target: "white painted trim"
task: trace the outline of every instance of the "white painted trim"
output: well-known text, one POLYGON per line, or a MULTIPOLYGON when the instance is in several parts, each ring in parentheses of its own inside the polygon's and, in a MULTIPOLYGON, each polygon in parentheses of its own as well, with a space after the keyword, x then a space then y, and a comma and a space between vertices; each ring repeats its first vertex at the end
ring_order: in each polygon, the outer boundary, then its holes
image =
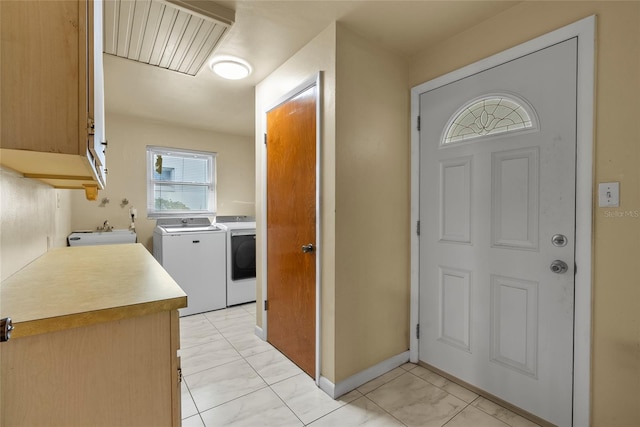
POLYGON ((578 37, 577 140, 576 186, 576 249, 575 258, 577 269, 575 281, 574 332, 574 369, 573 426, 590 426, 591 355, 592 287, 592 214, 594 123, 595 53, 596 17, 590 16, 567 26, 417 86, 411 89, 411 289, 410 320, 410 360, 414 363, 418 361, 419 342, 415 334, 415 327, 419 322, 419 241, 415 229, 419 216, 419 134, 417 127, 420 94, 453 82, 571 38, 578 37))
POLYGON ((419 324, 419 303, 420 299, 419 290, 420 257, 419 244, 419 237, 417 231, 419 216, 420 193, 419 182, 420 151, 419 143, 418 119, 420 108, 419 100, 421 91, 419 91, 420 86, 411 89, 411 115, 410 119, 411 127, 411 158, 410 162, 411 174, 410 205, 410 293, 410 323, 409 328, 410 334, 410 360, 413 364, 418 362, 419 353, 418 355, 419 344, 416 332, 417 325, 419 324))
POLYGON ((322 110, 323 106, 322 99, 322 71, 319 71, 316 77, 316 87, 317 91, 316 106, 316 231, 315 244, 316 248, 315 252, 316 256, 316 366, 315 370, 316 376, 316 385, 320 384, 322 355, 321 350, 322 341, 321 332, 322 308, 321 299, 321 267, 322 263, 321 252, 322 247, 321 232, 321 172, 322 168, 321 157, 322 127, 322 110))
POLYGON ((264 336, 264 340, 267 341, 268 333, 268 321, 267 310, 264 309, 266 305, 268 284, 267 281, 268 274, 267 257, 267 211, 266 207, 267 193, 267 155, 266 144, 264 144, 264 140, 267 130, 267 110, 265 110, 261 117, 262 123, 260 129, 262 129, 262 143, 260 146, 260 154, 262 175, 260 192, 261 194, 262 206, 261 213, 259 211, 261 227, 256 229, 260 236, 261 246, 262 301, 262 332, 264 336))
POLYGON ((321 376, 317 384, 319 388, 332 398, 332 399, 336 399, 335 392, 335 384, 334 384, 329 380, 325 377, 321 376))
POLYGON ((576 177, 576 265, 578 266, 575 278, 574 313, 574 379, 573 426, 590 426, 592 306, 592 270, 593 178, 593 172, 595 76, 596 16, 593 16, 576 23, 575 31, 578 38, 578 77, 577 100, 577 142, 576 177))
POLYGON ((262 328, 257 325, 255 325, 254 330, 255 335, 259 338, 264 341, 266 341, 266 336, 265 332, 262 328))
POLYGON ((398 354, 358 373, 351 376, 335 385, 325 377, 321 377, 318 384, 321 389, 331 397, 335 399, 384 374, 400 366, 409 361, 409 351, 398 354))
MULTIPOLYGON (((285 94, 280 97, 265 110, 262 119, 263 136, 267 131, 267 113, 278 106, 311 87, 316 86, 316 191, 315 199, 316 205, 316 240, 315 244, 316 268, 315 284, 316 292, 316 305, 315 309, 316 321, 315 339, 316 343, 315 365, 316 375, 315 382, 320 387, 321 353, 321 258, 319 243, 321 238, 321 204, 321 142, 322 134, 321 130, 322 104, 322 70, 312 77, 307 79, 285 94)), ((263 201, 262 206, 261 219, 263 226, 260 234, 262 243, 262 292, 263 302, 262 321, 263 328, 261 332, 262 336, 258 334, 258 326, 255 334, 267 341, 267 312, 264 308, 264 302, 267 298, 268 285, 267 280, 267 211, 266 207, 267 193, 267 155, 266 144, 263 144, 261 152, 262 172, 262 181, 261 196, 263 201)))

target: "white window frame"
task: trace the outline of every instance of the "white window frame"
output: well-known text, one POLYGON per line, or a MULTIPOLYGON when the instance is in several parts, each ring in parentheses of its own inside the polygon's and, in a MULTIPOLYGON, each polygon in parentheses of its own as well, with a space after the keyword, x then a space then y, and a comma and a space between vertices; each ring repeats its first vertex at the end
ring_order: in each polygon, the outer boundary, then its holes
POLYGON ((539 131, 539 120, 536 112, 532 105, 525 99, 516 94, 507 92, 492 92, 472 99, 467 102, 452 115, 444 128, 440 141, 439 147, 442 148, 477 142, 518 133, 525 133, 539 131), (499 98, 504 99, 520 107, 526 115, 530 125, 525 124, 509 129, 509 128, 496 131, 492 130, 483 135, 479 134, 471 134, 448 141, 447 140, 450 130, 459 117, 466 113, 468 109, 481 101, 493 100, 499 98))
POLYGON ((217 153, 167 147, 153 146, 146 146, 147 181, 147 218, 154 218, 193 217, 212 216, 216 216, 216 161, 217 153), (167 182, 154 179, 155 161, 156 155, 191 158, 203 158, 207 160, 207 182, 171 182, 172 185, 207 187, 208 202, 206 210, 157 210, 155 207, 155 193, 156 185, 168 183, 167 182))

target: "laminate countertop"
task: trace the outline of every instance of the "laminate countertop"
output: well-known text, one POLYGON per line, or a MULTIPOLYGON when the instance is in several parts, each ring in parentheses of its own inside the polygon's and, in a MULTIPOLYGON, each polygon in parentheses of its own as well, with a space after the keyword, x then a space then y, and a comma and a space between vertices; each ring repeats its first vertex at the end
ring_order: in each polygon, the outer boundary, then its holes
POLYGON ((12 317, 14 327, 12 339, 84 326, 186 307, 187 298, 185 293, 147 250, 143 245, 138 243, 112 245, 69 247, 52 249, 0 283, 0 317, 12 317))

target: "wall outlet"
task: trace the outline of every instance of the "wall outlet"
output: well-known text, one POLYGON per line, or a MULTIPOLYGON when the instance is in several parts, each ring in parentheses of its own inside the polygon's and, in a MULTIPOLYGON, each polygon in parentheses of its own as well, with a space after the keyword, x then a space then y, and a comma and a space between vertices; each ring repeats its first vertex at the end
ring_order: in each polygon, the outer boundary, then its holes
POLYGON ((619 187, 619 182, 609 182, 607 183, 599 183, 599 207, 619 207, 620 202, 619 187))

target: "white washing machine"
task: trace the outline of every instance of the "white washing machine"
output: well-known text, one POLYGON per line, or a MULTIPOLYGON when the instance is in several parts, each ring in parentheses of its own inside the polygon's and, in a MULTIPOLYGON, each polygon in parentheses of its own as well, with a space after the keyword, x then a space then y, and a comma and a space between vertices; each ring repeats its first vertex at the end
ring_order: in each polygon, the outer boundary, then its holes
POLYGON ((181 316, 221 309, 226 307, 226 231, 212 224, 208 218, 177 218, 175 219, 158 219, 153 239, 153 254, 158 261, 187 294, 187 307, 179 310, 181 316))
POLYGON ((254 217, 234 216, 221 216, 216 218, 218 227, 226 229, 227 270, 226 281, 227 306, 231 306, 256 301, 256 226, 254 217))

